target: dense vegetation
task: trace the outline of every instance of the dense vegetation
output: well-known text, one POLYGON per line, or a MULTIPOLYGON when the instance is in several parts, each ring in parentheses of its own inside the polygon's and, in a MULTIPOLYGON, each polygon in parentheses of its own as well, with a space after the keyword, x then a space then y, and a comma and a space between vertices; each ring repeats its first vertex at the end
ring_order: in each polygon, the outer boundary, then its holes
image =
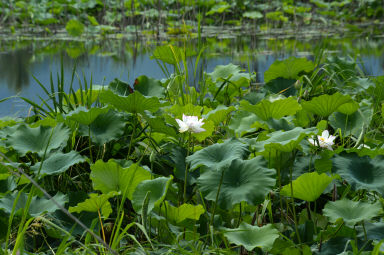
POLYGON ((13 32, 25 29, 49 33, 55 32, 64 26, 70 35, 77 36, 81 35, 87 27, 90 32, 95 33, 107 34, 117 30, 124 32, 135 31, 134 25, 142 30, 149 30, 159 33, 164 30, 169 34, 179 34, 198 30, 203 25, 252 25, 251 29, 265 30, 271 28, 292 26, 299 27, 307 25, 319 25, 331 27, 339 26, 348 28, 352 30, 365 31, 352 24, 363 23, 378 24, 384 14, 384 5, 383 0, 347 0, 341 1, 303 0, 299 1, 287 0, 256 1, 242 0, 231 1, 205 0, 133 0, 118 1, 114 0, 84 0, 80 1, 70 0, 34 0, 28 1, 4 0, 0 3, 0 24, 3 28, 13 32))
POLYGON ((383 125, 384 77, 366 77, 355 61, 319 53, 314 61, 293 57, 273 63, 264 74, 265 86, 254 85, 255 75, 232 64, 216 67, 214 71, 197 77, 196 69, 187 69, 187 51, 176 46, 166 45, 155 48, 152 56, 162 67, 166 78, 161 81, 142 75, 131 85, 117 79, 106 86, 95 86, 91 81, 81 80, 79 91, 72 88, 73 80, 65 81, 62 72, 53 77, 50 86, 40 84, 46 94, 39 103, 23 98, 32 105, 31 115, 23 119, 5 118, 0 121, 0 193, 0 237, 2 253, 64 254, 211 254, 379 254, 384 237, 383 212, 384 130, 383 125))

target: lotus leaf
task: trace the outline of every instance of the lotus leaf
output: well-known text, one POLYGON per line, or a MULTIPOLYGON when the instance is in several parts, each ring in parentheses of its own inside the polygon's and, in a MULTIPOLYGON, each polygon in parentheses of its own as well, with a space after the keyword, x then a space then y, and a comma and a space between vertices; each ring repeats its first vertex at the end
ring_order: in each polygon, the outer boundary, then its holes
POLYGON ((118 195, 118 192, 116 192, 112 191, 107 194, 100 194, 92 193, 90 194, 88 199, 87 199, 83 202, 78 203, 77 205, 73 207, 69 207, 69 212, 74 213, 72 212, 76 212, 79 213, 84 211, 91 212, 101 212, 101 214, 104 218, 108 218, 112 211, 111 205, 108 199, 118 195))
POLYGON ((256 105, 252 105, 247 101, 240 101, 241 109, 251 112, 255 114, 263 120, 266 121, 270 119, 270 118, 279 119, 285 116, 290 115, 294 115, 297 111, 301 109, 301 108, 296 99, 292 97, 285 98, 281 97, 270 97, 269 99, 265 99, 256 105))
POLYGON ((338 200, 334 202, 330 201, 326 204, 323 210, 323 214, 329 218, 331 222, 335 222, 341 218, 347 225, 352 226, 364 220, 368 221, 374 217, 378 216, 382 209, 380 203, 375 203, 373 204, 365 202, 357 202, 345 199, 341 199, 343 200, 338 200))
POLYGON ((186 158, 187 162, 191 164, 190 166, 190 170, 193 170, 201 166, 205 166, 213 170, 218 170, 222 167, 226 166, 230 164, 232 160, 244 158, 247 153, 247 145, 243 143, 236 139, 231 139, 219 144, 219 143, 211 145, 201 150, 196 152, 192 155, 186 158))
POLYGON ((290 58, 280 61, 275 61, 264 74, 264 81, 267 83, 274 79, 279 78, 293 79, 297 79, 301 73, 308 73, 313 71, 315 66, 314 66, 313 62, 303 58, 290 57, 290 58))
POLYGON ((219 186, 220 190, 218 200, 218 204, 225 209, 231 209, 236 204, 244 201, 251 205, 256 205, 264 201, 265 197, 272 189, 276 183, 276 179, 274 178, 275 170, 267 168, 265 160, 260 155, 250 160, 233 159, 228 167, 222 167, 220 171, 207 171, 200 176, 197 182, 199 188, 204 195, 206 199, 215 201, 219 186), (220 185, 220 181, 223 174, 223 180, 221 186, 220 185))
POLYGON ((253 226, 243 222, 238 228, 234 229, 224 229, 228 232, 224 232, 224 236, 228 239, 230 243, 233 243, 237 245, 242 245, 246 250, 251 251, 257 247, 261 248, 264 251, 268 251, 272 248, 275 241, 279 236, 279 232, 274 228, 272 224, 268 224, 262 227, 253 226))
POLYGON ((74 110, 68 113, 66 116, 67 119, 72 120, 84 125, 90 125, 100 114, 104 114, 108 112, 108 108, 106 107, 102 108, 94 107, 88 109, 83 106, 79 106, 81 107, 78 107, 74 110))
MULTIPOLYGON (((53 201, 40 197, 34 196, 31 201, 28 213, 32 216, 37 216, 41 215, 46 212, 50 213, 54 212, 59 209, 53 201)), ((2 209, 8 214, 12 213, 13 204, 18 194, 18 190, 14 192, 9 194, 4 197, 0 200, 0 209, 2 209)), ((21 193, 18 200, 15 208, 15 212, 25 208, 27 203, 28 198, 28 194, 24 193, 21 193)), ((57 203, 63 206, 68 201, 68 197, 66 195, 59 193, 52 197, 57 203)))
POLYGON ((168 220, 177 225, 188 219, 197 220, 199 220, 200 217, 205 211, 202 205, 182 204, 181 206, 177 207, 173 206, 167 201, 166 200, 164 204, 161 208, 162 215, 166 215, 167 219, 168 220))
POLYGON ((347 95, 340 94, 338 91, 336 94, 330 95, 325 94, 314 98, 310 101, 303 101, 302 103, 302 107, 306 110, 315 114, 319 115, 323 117, 327 117, 334 112, 338 110, 339 107, 346 103, 352 102, 351 101, 351 97, 347 95))
POLYGON ((283 187, 280 192, 282 195, 289 196, 303 200, 311 202, 316 200, 323 192, 328 186, 332 182, 333 178, 328 176, 324 173, 320 175, 316 172, 312 172, 310 173, 305 173, 300 176, 290 184, 283 187), (292 196, 291 189, 291 185, 293 188, 293 194, 292 196))
POLYGON ((133 194, 132 199, 132 205, 136 212, 141 214, 142 212, 143 203, 146 198, 148 193, 149 199, 147 211, 148 213, 152 211, 155 207, 160 205, 164 199, 166 195, 168 188, 172 181, 173 177, 171 175, 169 178, 165 177, 161 177, 151 180, 145 180, 138 184, 133 194))
POLYGON ((70 131, 61 124, 60 124, 53 128, 51 127, 43 127, 31 128, 23 124, 16 128, 12 135, 9 136, 6 142, 8 146, 12 147, 22 156, 29 152, 34 152, 41 156, 42 156, 46 153, 50 153, 54 149, 62 147, 67 143, 69 136, 70 131))
POLYGON ((74 165, 86 161, 86 158, 80 155, 77 151, 71 151, 68 153, 56 152, 52 154, 50 154, 48 158, 45 159, 43 163, 41 162, 36 163, 35 165, 31 167, 31 171, 32 169, 36 174, 39 172, 41 176, 48 175, 54 175, 59 174, 65 172, 69 168, 74 165), (41 171, 40 169, 41 166, 41 171))
POLYGON ((147 97, 143 96, 140 92, 136 91, 128 96, 121 96, 117 94, 110 90, 101 90, 99 97, 100 97, 100 102, 114 106, 116 109, 132 113, 142 113, 146 110, 153 112, 157 111, 161 105, 158 98, 154 97, 147 97))
POLYGON ((342 153, 334 156, 333 160, 333 164, 335 172, 347 181, 351 185, 353 190, 365 189, 371 191, 376 191, 384 195, 384 156, 378 156, 372 159, 368 156, 359 157, 356 153, 342 153))
POLYGON ((110 159, 107 163, 99 160, 93 165, 91 165, 91 172, 90 177, 93 183, 94 190, 99 190, 105 194, 106 194, 112 191, 121 192, 121 194, 125 194, 130 200, 138 184, 145 180, 149 180, 151 177, 151 173, 143 168, 136 164, 133 164, 127 168, 123 168, 116 162, 110 159))

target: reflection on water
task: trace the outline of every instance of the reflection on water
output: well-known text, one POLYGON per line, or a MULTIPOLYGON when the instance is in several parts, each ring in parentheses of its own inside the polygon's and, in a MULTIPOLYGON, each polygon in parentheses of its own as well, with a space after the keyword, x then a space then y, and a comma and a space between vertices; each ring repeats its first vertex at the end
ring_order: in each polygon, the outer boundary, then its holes
POLYGON ((18 50, 14 50, 0 54, 0 75, 1 83, 7 84, 9 90, 15 92, 20 92, 24 87, 29 85, 30 81, 31 74, 29 72, 30 64, 33 55, 30 49, 20 49, 18 50))
MULTIPOLYGON (((94 84, 107 84, 116 77, 132 85, 136 77, 144 75, 160 79, 165 77, 161 69, 154 60, 150 59, 153 48, 166 42, 156 42, 119 40, 60 41, 52 40, 0 41, 0 99, 17 94, 28 98, 36 102, 40 101, 38 95, 45 97, 42 90, 31 76, 34 75, 44 86, 50 86, 50 73, 55 84, 62 64, 65 75, 65 85, 69 87, 73 66, 77 65, 75 80, 75 89, 79 86, 78 78, 83 83, 85 78, 88 82, 92 79, 94 84)), ((293 55, 313 59, 318 49, 326 49, 330 52, 345 57, 358 57, 363 62, 364 68, 369 75, 384 75, 384 45, 381 40, 327 38, 323 39, 310 39, 302 40, 271 38, 261 40, 254 37, 243 37, 219 40, 212 38, 204 38, 205 51, 199 63, 198 74, 204 71, 211 72, 216 65, 232 63, 240 65, 245 71, 256 72, 258 81, 263 81, 263 74, 276 59, 283 59, 293 55)), ((19 99, 4 102, 0 104, 0 116, 9 115, 25 115, 27 111, 26 104, 19 99)), ((185 41, 173 41, 172 44, 185 47, 188 52, 197 52, 196 41, 191 40, 185 41)), ((188 59, 189 69, 193 70, 195 57, 188 59)), ((191 80, 191 84, 197 84, 197 81, 191 80)))

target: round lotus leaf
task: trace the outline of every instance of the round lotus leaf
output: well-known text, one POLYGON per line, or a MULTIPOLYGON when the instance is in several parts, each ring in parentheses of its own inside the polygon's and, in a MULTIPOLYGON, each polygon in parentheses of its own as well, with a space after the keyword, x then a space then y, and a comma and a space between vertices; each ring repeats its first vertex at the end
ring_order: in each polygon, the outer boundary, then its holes
POLYGON ((364 156, 360 157, 355 153, 343 153, 334 156, 333 161, 333 167, 336 173, 348 182, 351 186, 353 190, 365 189, 371 191, 376 191, 384 195, 384 156, 376 156, 375 158, 371 158, 368 156, 364 156))
POLYGON ((368 221, 374 217, 378 216, 382 209, 380 203, 375 203, 373 204, 365 202, 356 202, 351 200, 344 199, 333 202, 331 201, 328 201, 323 210, 323 214, 329 218, 331 222, 335 222, 339 219, 343 219, 343 220, 347 225, 352 226, 364 220, 368 221))
POLYGON ((275 174, 275 170, 267 168, 265 160, 260 156, 259 156, 249 160, 234 159, 229 166, 223 168, 219 171, 207 171, 198 178, 198 187, 205 197, 205 199, 215 201, 218 190, 220 185, 220 181, 223 173, 223 178, 218 199, 219 206, 225 209, 231 209, 234 205, 244 201, 252 205, 256 205, 264 201, 265 197, 272 189, 276 183, 275 174))

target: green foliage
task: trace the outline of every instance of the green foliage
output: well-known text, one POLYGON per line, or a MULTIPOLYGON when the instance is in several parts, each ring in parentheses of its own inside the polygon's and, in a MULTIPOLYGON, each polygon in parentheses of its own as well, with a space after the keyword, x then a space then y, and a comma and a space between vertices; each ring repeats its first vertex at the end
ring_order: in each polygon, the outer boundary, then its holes
POLYGON ((225 229, 228 230, 224 234, 232 244, 233 243, 237 245, 242 245, 246 250, 251 251, 258 247, 265 251, 269 251, 273 246, 274 241, 279 237, 278 231, 270 224, 266 225, 262 227, 253 226, 246 223, 242 223, 239 228, 233 229, 225 229))
POLYGON ((308 73, 313 71, 315 67, 313 63, 305 58, 299 58, 291 57, 287 59, 280 61, 275 61, 264 74, 264 81, 267 83, 277 78, 294 79, 298 79, 301 74, 308 73))
POLYGON ((65 28, 69 35, 76 37, 81 36, 83 34, 84 30, 84 26, 80 21, 72 19, 68 21, 65 28))
POLYGON ((381 205, 378 203, 373 204, 364 202, 357 202, 345 199, 344 199, 333 202, 329 201, 324 207, 323 212, 325 216, 329 217, 330 221, 333 222, 338 221, 336 220, 341 219, 348 225, 353 226, 358 223, 365 220, 368 221, 374 217, 378 216, 382 209, 381 205))
POLYGON ((306 173, 300 176, 290 184, 285 186, 281 189, 280 194, 292 197, 311 202, 316 200, 324 191, 332 181, 334 179, 324 173, 320 175, 316 171, 311 173, 306 173))
POLYGON ((229 166, 221 168, 220 171, 209 170, 205 172, 199 177, 197 182, 200 189, 206 199, 215 201, 217 194, 219 194, 217 202, 222 208, 230 210, 234 205, 244 201, 252 205, 257 205, 264 201, 265 197, 271 190, 275 184, 276 180, 272 177, 275 175, 275 171, 266 167, 266 163, 261 156, 248 160, 233 159, 229 166))

